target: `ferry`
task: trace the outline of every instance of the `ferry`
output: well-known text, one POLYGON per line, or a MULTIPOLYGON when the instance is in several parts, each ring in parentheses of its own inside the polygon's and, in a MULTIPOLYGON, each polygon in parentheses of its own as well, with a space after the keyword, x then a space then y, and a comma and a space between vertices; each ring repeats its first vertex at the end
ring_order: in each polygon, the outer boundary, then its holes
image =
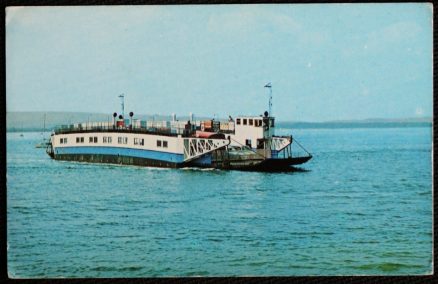
POLYGON ((173 113, 171 121, 155 121, 135 119, 133 111, 129 113, 130 119, 124 119, 124 102, 122 101, 122 114, 113 113, 113 118, 111 122, 89 122, 63 126, 55 128, 51 135, 46 151, 51 158, 58 160, 144 166, 177 168, 194 167, 233 170, 268 171, 276 171, 293 170, 294 166, 302 164, 310 160, 313 156, 297 142, 306 154, 298 156, 292 150, 292 145, 295 141, 292 136, 275 136, 275 118, 266 111, 262 115, 254 116, 240 116, 223 121, 213 119, 197 121, 191 113, 188 120, 179 121, 173 113))

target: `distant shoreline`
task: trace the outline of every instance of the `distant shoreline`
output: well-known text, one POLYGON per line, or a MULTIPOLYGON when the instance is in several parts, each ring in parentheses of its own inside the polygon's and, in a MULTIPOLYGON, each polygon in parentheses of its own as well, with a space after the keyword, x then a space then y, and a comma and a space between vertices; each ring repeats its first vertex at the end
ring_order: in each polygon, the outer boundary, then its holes
POLYGON ((277 128, 292 128, 305 129, 309 128, 318 129, 327 129, 350 128, 396 128, 419 127, 432 127, 432 122, 283 122, 285 123, 277 122, 277 128))
MULTIPOLYGON (((49 132, 57 126, 62 125, 67 125, 72 123, 101 121, 112 122, 112 115, 95 113, 67 112, 7 112, 6 127, 7 132, 41 132, 45 129, 49 132)), ((322 129, 339 128, 382 128, 405 127, 432 127, 432 117, 417 117, 415 118, 395 118, 391 119, 379 118, 374 118, 359 120, 345 120, 318 122, 294 121, 282 121, 277 118, 276 125, 277 128, 293 128, 297 129, 306 128, 322 129)), ((171 120, 170 116, 154 114, 147 115, 141 114, 136 114, 133 118, 145 120, 171 120)), ((199 116, 195 116, 195 120, 201 120, 212 119, 211 117, 199 116)), ((177 119, 181 121, 187 120, 188 116, 178 116, 177 119)), ((229 120, 226 118, 216 118, 219 120, 229 120)))

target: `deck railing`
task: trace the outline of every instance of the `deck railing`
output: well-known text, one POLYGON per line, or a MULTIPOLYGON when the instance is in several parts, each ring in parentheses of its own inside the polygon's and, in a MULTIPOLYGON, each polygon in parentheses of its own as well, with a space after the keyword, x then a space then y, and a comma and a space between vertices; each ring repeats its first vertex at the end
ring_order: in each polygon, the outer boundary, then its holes
POLYGON ((60 126, 54 129, 54 133, 57 134, 85 133, 94 132, 107 132, 128 133, 151 134, 177 137, 175 136, 181 135, 185 137, 191 136, 194 132, 194 131, 184 129, 184 130, 179 129, 179 130, 173 133, 171 128, 156 128, 134 127, 127 127, 105 126, 91 126, 83 127, 79 126, 79 127, 72 125, 67 125, 63 126, 60 126))

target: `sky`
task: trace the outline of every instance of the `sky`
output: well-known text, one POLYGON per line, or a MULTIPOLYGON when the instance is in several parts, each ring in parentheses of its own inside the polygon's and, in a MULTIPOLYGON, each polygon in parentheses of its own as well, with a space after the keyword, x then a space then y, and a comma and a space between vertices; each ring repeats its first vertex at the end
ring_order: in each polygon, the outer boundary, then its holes
POLYGON ((433 48, 433 11, 431 4, 423 3, 387 4, 301 4, 233 5, 35 7, 8 7, 6 11, 6 111, 61 111, 107 113, 120 112, 119 94, 125 94, 125 113, 132 111, 138 114, 172 114, 187 116, 191 111, 195 116, 220 117, 243 115, 259 115, 268 109, 269 89, 263 86, 272 81, 273 115, 280 121, 322 121, 379 118, 399 118, 432 116, 433 90, 432 52, 433 48))

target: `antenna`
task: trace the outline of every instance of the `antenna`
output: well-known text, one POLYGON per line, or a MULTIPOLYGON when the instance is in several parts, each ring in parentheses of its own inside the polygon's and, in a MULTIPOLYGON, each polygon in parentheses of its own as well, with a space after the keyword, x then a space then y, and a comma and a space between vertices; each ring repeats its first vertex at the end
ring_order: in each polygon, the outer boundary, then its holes
POLYGON ((272 86, 270 81, 269 83, 268 83, 263 87, 268 88, 269 88, 269 93, 270 91, 269 96, 269 116, 272 116, 272 112, 271 114, 272 108, 272 86))
POLYGON ((46 129, 46 113, 44 113, 44 122, 43 129, 43 133, 45 133, 46 129))
POLYGON ((124 93, 123 93, 119 95, 119 98, 121 98, 121 102, 122 114, 123 118, 125 117, 124 112, 124 95, 125 97, 124 93))

